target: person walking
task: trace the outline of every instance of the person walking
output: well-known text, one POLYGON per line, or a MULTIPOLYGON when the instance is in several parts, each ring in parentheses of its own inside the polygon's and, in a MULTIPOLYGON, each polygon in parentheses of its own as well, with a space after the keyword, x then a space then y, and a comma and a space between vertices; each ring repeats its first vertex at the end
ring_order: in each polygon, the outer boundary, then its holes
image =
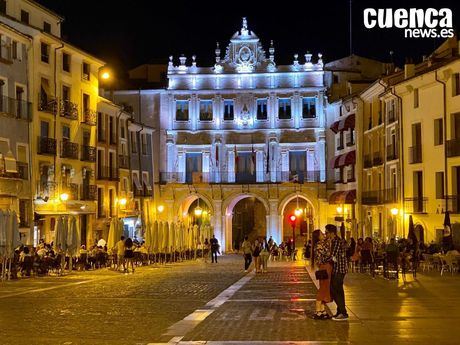
POLYGON ((348 314, 345 305, 345 298, 343 284, 345 276, 348 272, 346 254, 346 242, 337 236, 337 227, 332 224, 327 224, 326 229, 327 237, 331 243, 331 254, 333 263, 333 267, 331 281, 331 296, 337 306, 337 313, 331 318, 335 321, 343 321, 348 320, 348 314))
POLYGON ((268 264, 268 260, 270 255, 269 246, 269 245, 265 236, 261 244, 261 248, 260 257, 262 268, 262 273, 266 273, 267 272, 268 264))
POLYGON ((126 270, 124 257, 125 251, 125 237, 123 236, 121 236, 119 241, 117 242, 115 247, 117 254, 117 270, 120 270, 121 267, 123 267, 123 271, 125 271, 126 270))
POLYGON ((326 303, 331 302, 331 295, 330 286, 332 271, 330 242, 326 240, 325 235, 318 229, 312 233, 312 246, 313 250, 312 261, 312 267, 317 269, 315 273, 316 276, 319 281, 319 289, 316 296, 316 312, 311 316, 315 319, 329 319, 330 317, 325 308, 326 303))
POLYGON ((247 273, 252 261, 252 246, 248 239, 248 236, 245 236, 244 239, 243 244, 242 242, 241 248, 243 252, 244 260, 245 264, 244 265, 244 271, 247 273))
POLYGON ((255 271, 256 273, 260 273, 260 258, 261 246, 260 242, 256 239, 253 246, 252 253, 253 258, 255 266, 255 271))
POLYGON ((210 252, 210 244, 207 238, 206 238, 203 244, 203 249, 202 247, 203 252, 204 262, 208 264, 210 252))
POLYGON ((211 249, 212 263, 217 263, 217 255, 219 251, 219 243, 217 239, 216 240, 215 235, 213 235, 210 241, 211 249))
POLYGON ((127 238, 125 241, 124 257, 126 261, 126 266, 125 271, 128 272, 129 272, 129 267, 131 263, 132 272, 134 273, 134 253, 133 242, 131 238, 127 238))

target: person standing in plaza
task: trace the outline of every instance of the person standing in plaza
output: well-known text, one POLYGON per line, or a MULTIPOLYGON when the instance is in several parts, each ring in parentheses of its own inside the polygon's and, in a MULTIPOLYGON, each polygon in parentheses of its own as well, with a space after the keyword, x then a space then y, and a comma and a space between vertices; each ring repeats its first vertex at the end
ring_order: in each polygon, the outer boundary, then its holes
POLYGON ((345 305, 345 297, 343 285, 345 276, 348 271, 347 267, 346 248, 346 242, 337 236, 337 227, 332 224, 327 224, 326 229, 327 237, 331 243, 331 254, 333 263, 333 267, 331 281, 331 294, 333 299, 337 306, 337 313, 331 318, 335 321, 343 321, 348 320, 348 314, 345 305))
POLYGON ((121 236, 120 240, 116 243, 117 259, 117 270, 120 270, 121 267, 123 267, 123 271, 126 271, 124 258, 125 248, 125 237, 123 236, 121 236))
POLYGON ((331 256, 331 249, 329 241, 327 241, 323 233, 318 229, 313 232, 312 237, 312 245, 313 249, 312 262, 312 267, 317 269, 316 274, 320 286, 316 296, 316 312, 311 316, 315 319, 328 319, 329 316, 325 308, 325 304, 331 302, 331 297, 330 284, 332 271, 331 256))
POLYGON ((269 254, 270 256, 269 245, 265 236, 261 244, 261 251, 260 256, 262 267, 262 273, 267 273, 269 254))
POLYGON ((134 253, 133 242, 131 238, 127 238, 125 241, 125 246, 124 257, 126 261, 126 266, 125 271, 128 272, 130 264, 131 264, 132 271, 134 274, 134 253))
POLYGON ((219 243, 217 239, 216 239, 214 235, 213 235, 210 241, 211 250, 212 262, 213 263, 217 263, 217 255, 219 251, 219 243))
POLYGON ((248 270, 251 264, 252 260, 252 246, 248 239, 248 236, 245 236, 241 248, 243 252, 244 259, 245 265, 244 263, 244 268, 245 272, 248 272, 248 270))
POLYGON ((260 242, 256 239, 253 246, 252 251, 253 261, 254 259, 255 271, 256 273, 260 273, 260 258, 261 246, 260 242))

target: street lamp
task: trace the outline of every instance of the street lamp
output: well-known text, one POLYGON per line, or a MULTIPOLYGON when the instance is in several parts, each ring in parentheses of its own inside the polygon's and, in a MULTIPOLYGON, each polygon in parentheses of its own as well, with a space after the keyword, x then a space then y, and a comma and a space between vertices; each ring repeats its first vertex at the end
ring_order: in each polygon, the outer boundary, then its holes
POLYGON ((299 206, 299 201, 298 194, 296 199, 297 203, 296 208, 294 212, 295 216, 300 217, 302 215, 303 211, 299 206))
POLYGON ((391 215, 392 213, 393 227, 393 232, 395 233, 391 235, 396 235, 397 233, 397 223, 396 225, 397 220, 396 216, 399 214, 399 210, 396 208, 392 208, 390 211, 391 215))
POLYGON ((200 217, 202 215, 203 211, 201 207, 200 206, 200 201, 199 201, 200 199, 198 198, 198 204, 194 211, 195 216, 200 217))
POLYGON ((340 206, 339 205, 336 209, 336 210, 338 214, 342 214, 343 210, 344 209, 340 206))
POLYGON ((120 206, 122 206, 122 207, 126 206, 127 202, 127 199, 125 198, 121 198, 119 201, 120 206))
POLYGON ((397 216, 399 212, 400 211, 396 208, 392 208, 390 211, 393 216, 397 216))
POLYGON ((162 213, 164 210, 164 205, 158 205, 157 209, 159 213, 162 213))
POLYGON ((60 196, 61 201, 65 201, 64 202, 68 200, 69 196, 68 194, 64 192, 64 194, 63 192, 60 196))
POLYGON ((292 249, 295 256, 295 249, 296 245, 295 238, 295 234, 296 222, 297 218, 296 215, 291 215, 289 218, 289 220, 291 224, 292 230, 293 243, 293 247, 292 249))

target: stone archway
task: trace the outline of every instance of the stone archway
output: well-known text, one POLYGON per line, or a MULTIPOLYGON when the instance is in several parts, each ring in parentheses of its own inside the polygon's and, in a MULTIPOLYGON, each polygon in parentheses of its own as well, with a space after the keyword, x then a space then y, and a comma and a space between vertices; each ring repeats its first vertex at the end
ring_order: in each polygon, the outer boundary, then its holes
POLYGON ((280 239, 282 239, 286 233, 286 231, 291 229, 286 229, 286 223, 284 217, 285 210, 289 203, 290 203, 298 198, 304 201, 308 206, 311 210, 313 220, 312 220, 314 228, 319 228, 319 221, 316 210, 315 206, 312 202, 310 197, 304 193, 301 192, 297 193, 292 193, 284 197, 280 202, 278 206, 279 225, 280 229, 280 239))
POLYGON ((237 194, 227 198, 224 202, 222 207, 223 213, 223 220, 225 251, 233 251, 233 211, 236 205, 242 200, 248 198, 254 198, 262 203, 265 209, 266 225, 266 234, 268 235, 270 209, 267 201, 261 196, 257 194, 253 193, 246 193, 242 194, 237 194))
POLYGON ((172 220, 181 220, 189 211, 190 206, 197 200, 204 201, 205 205, 210 211, 213 216, 214 214, 214 206, 210 199, 206 196, 202 194, 196 193, 188 196, 184 198, 174 206, 172 220))

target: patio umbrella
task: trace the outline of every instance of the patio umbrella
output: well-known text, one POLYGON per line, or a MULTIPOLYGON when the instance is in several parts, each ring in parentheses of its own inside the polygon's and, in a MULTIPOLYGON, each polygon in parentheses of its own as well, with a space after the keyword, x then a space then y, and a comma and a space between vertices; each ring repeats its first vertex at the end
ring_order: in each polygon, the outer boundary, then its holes
POLYGON ((156 254, 158 251, 159 241, 159 232, 158 230, 159 226, 158 221, 155 220, 154 222, 151 230, 152 234, 152 252, 156 254))
POLYGON ((77 231, 76 219, 77 218, 74 217, 70 218, 69 226, 69 230, 67 234, 67 239, 66 244, 67 250, 70 256, 73 257, 77 256, 78 250, 79 241, 79 237, 77 231))
POLYGON ((117 221, 115 218, 111 218, 113 219, 110 222, 109 231, 107 241, 107 247, 109 251, 113 251, 112 250, 115 246, 118 239, 119 239, 118 232, 118 226, 117 221))
POLYGON ((66 247, 67 241, 67 228, 65 225, 64 217, 60 216, 56 222, 55 224, 54 245, 55 248, 57 252, 64 251, 68 248, 66 247))
POLYGON ((6 227, 7 217, 6 213, 3 212, 3 210, 0 210, 0 257, 3 257, 6 253, 6 241, 7 243, 6 234, 6 227))
POLYGON ((197 249, 197 245, 199 240, 199 229, 198 225, 195 224, 193 227, 193 239, 192 246, 193 244, 193 249, 197 249))
POLYGON ((171 248, 171 252, 175 252, 176 246, 175 247, 176 237, 176 229, 175 224, 173 221, 170 225, 169 230, 169 247, 171 248))
POLYGON ((162 245, 162 249, 165 253, 167 252, 167 248, 169 244, 169 224, 168 222, 164 222, 163 224, 163 228, 162 245))
POLYGON ((344 222, 341 222, 340 230, 340 234, 342 239, 345 239, 345 227, 344 222))
POLYGON ((412 215, 409 215, 409 222, 408 239, 412 239, 412 240, 414 244, 417 243, 417 238, 415 234, 415 229, 413 221, 413 219, 412 215))
POLYGON ((149 253, 151 252, 152 244, 152 236, 151 229, 152 225, 150 221, 148 221, 145 227, 144 236, 145 247, 146 247, 149 253))
POLYGON ((443 226, 444 224, 443 238, 442 240, 443 248, 446 252, 447 251, 451 250, 453 248, 453 244, 452 229, 451 224, 449 211, 446 211, 445 214, 444 221, 443 226))

